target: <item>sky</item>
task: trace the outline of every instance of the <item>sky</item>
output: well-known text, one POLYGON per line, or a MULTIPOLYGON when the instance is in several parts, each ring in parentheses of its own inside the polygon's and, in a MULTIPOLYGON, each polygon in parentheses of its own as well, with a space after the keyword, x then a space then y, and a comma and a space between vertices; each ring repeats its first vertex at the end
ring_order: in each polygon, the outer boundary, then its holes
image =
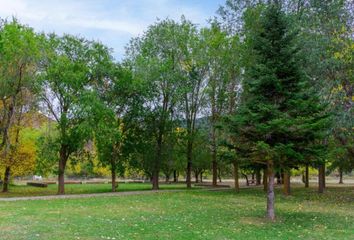
POLYGON ((136 37, 143 34, 147 27, 160 19, 168 18, 178 20, 183 15, 194 23, 200 26, 206 26, 209 18, 214 16, 219 6, 224 4, 225 0, 0 0, 0 17, 9 19, 13 16, 17 18, 20 22, 34 28, 38 32, 54 32, 58 34, 67 33, 84 37, 90 40, 98 40, 113 49, 113 55, 117 60, 121 60, 124 56, 124 48, 132 37, 136 37))

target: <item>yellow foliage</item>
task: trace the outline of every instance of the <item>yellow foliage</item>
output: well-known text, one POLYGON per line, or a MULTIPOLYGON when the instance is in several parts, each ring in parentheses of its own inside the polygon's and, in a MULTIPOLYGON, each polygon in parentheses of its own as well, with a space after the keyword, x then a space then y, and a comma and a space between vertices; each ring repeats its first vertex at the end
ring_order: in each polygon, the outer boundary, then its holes
POLYGON ((183 70, 187 72, 190 72, 192 69, 192 65, 191 67, 192 63, 191 65, 190 61, 181 61, 180 64, 183 70))
POLYGON ((93 173, 100 176, 104 176, 107 177, 111 175, 111 172, 109 168, 108 167, 104 167, 99 165, 99 161, 96 156, 96 158, 93 159, 93 165, 94 165, 93 169, 93 173))
POLYGON ((142 176, 144 176, 144 171, 142 170, 137 169, 132 167, 128 165, 126 166, 125 167, 124 176, 127 177, 138 178, 142 176))
POLYGON ((77 164, 72 167, 73 172, 78 174, 79 173, 80 173, 82 169, 81 170, 81 165, 79 164, 77 164))
POLYGON ((109 177, 111 173, 109 168, 100 165, 96 155, 94 157, 95 152, 91 152, 92 156, 92 158, 88 158, 83 156, 79 157, 79 159, 74 159, 77 161, 72 161, 74 160, 73 158, 68 161, 67 165, 67 169, 66 173, 70 175, 76 175, 89 174, 89 175, 93 174, 98 176, 109 177), (86 168, 90 161, 92 161, 92 165, 93 165, 91 170, 87 169, 86 168))
MULTIPOLYGON (((292 169, 291 171, 291 175, 294 176, 302 176, 300 175, 304 174, 305 170, 305 167, 302 167, 298 169, 292 169)), ((310 167, 309 168, 309 173, 310 177, 312 175, 316 175, 318 174, 318 170, 314 168, 310 167)))
POLYGON ((6 159, 1 159, 0 164, 0 172, 3 176, 5 168, 10 166, 11 170, 11 177, 18 176, 23 176, 27 175, 32 174, 35 168, 36 152, 36 147, 33 140, 26 139, 22 139, 14 146, 13 146, 7 155, 6 159))

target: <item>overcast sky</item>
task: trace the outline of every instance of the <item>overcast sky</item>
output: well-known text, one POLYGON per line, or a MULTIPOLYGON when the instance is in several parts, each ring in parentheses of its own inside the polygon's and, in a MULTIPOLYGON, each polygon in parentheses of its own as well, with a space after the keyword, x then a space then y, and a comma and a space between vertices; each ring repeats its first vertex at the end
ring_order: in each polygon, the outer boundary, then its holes
POLYGON ((188 19, 197 24, 203 26, 207 24, 206 20, 214 15, 219 6, 223 4, 225 0, 0 0, 0 18, 7 18, 14 16, 22 22, 31 26, 37 31, 54 32, 59 34, 66 33, 83 36, 89 39, 99 40, 113 49, 115 58, 119 60, 124 56, 124 47, 128 42, 130 38, 141 34, 146 30, 148 25, 153 24, 158 18, 162 19, 168 17, 178 21, 183 14, 188 19))

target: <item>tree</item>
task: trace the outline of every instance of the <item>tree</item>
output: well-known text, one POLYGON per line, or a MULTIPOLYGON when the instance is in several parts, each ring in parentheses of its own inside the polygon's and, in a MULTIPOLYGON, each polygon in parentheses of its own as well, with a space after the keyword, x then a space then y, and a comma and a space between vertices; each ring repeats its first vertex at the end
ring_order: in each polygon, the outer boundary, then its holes
POLYGON ((111 172, 112 192, 115 192, 117 187, 116 180, 116 174, 120 164, 120 170, 122 167, 122 161, 121 157, 122 153, 123 137, 123 128, 124 126, 121 120, 116 118, 113 112, 111 112, 103 107, 102 107, 100 112, 103 116, 97 123, 95 130, 95 137, 97 145, 98 155, 100 161, 104 166, 109 165, 111 172))
POLYGON ((275 220, 274 201, 274 180, 275 168, 279 166, 287 170, 298 163, 303 157, 304 151, 303 146, 322 137, 321 133, 326 126, 327 120, 323 105, 320 104, 318 94, 310 88, 309 81, 302 72, 297 60, 295 40, 296 35, 292 30, 289 19, 282 10, 279 4, 271 3, 261 13, 258 27, 246 29, 246 36, 247 52, 250 56, 251 61, 245 66, 245 79, 243 83, 243 91, 241 106, 234 118, 237 133, 241 135, 249 146, 251 159, 266 164, 268 179, 267 202, 267 219, 275 220))
POLYGON ((0 149, 1 159, 7 163, 3 164, 6 166, 3 189, 4 193, 8 191, 7 187, 10 176, 12 161, 21 157, 17 147, 19 144, 22 115, 28 105, 26 96, 30 95, 34 90, 33 86, 35 81, 41 54, 41 47, 42 37, 38 35, 30 28, 17 22, 14 18, 11 22, 2 21, 0 27, 0 92, 1 108, 2 112, 0 116, 0 135, 1 133, 0 149))
MULTIPOLYGON (((342 108, 338 102, 342 102, 338 94, 333 94, 339 86, 349 86, 347 80, 346 85, 344 78, 347 66, 340 59, 336 57, 338 52, 341 52, 341 48, 342 44, 337 44, 339 34, 341 39, 347 39, 353 26, 353 16, 352 11, 354 2, 350 1, 304 1, 300 9, 296 14, 298 23, 301 27, 302 31, 300 32, 302 49, 304 53, 303 65, 306 72, 310 78, 313 85, 321 90, 321 100, 326 103, 332 106, 331 110, 334 114, 332 127, 328 131, 328 135, 324 142, 329 149, 332 136, 339 132, 343 136, 340 130, 344 122, 348 123, 347 119, 342 118, 348 114, 347 108, 342 108)), ((325 175, 326 157, 323 157, 321 161, 316 161, 311 163, 319 169, 319 193, 323 192, 325 188, 325 175)))
POLYGON ((201 183, 203 180, 203 173, 205 173, 210 167, 211 157, 210 152, 208 148, 205 148, 205 144, 209 143, 208 142, 208 136, 207 131, 204 130, 206 129, 199 129, 195 136, 196 140, 195 141, 195 145, 193 155, 193 169, 196 183, 199 182, 198 177, 199 177, 201 183))
MULTIPOLYGON (((346 101, 346 107, 342 108, 338 107, 338 102, 337 94, 332 93, 340 88, 346 91, 346 95, 352 91, 350 81, 344 77, 351 71, 347 71, 349 66, 337 58, 344 55, 341 54, 343 44, 337 44, 339 39, 344 40, 342 43, 352 38, 352 31, 354 24, 353 11, 354 1, 321 1, 299 0, 282 0, 277 2, 281 4, 284 11, 288 14, 295 27, 296 25, 299 32, 298 45, 304 57, 300 60, 300 64, 311 80, 311 84, 320 90, 321 100, 325 103, 335 107, 332 110, 337 117, 333 120, 333 128, 329 130, 327 138, 323 140, 323 143, 328 145, 331 140, 331 135, 336 135, 340 137, 337 139, 346 145, 351 146, 351 144, 347 144, 349 131, 342 131, 345 127, 341 124, 350 122, 346 116, 350 116, 350 101, 346 101)), ((251 0, 247 1, 233 0, 227 0, 225 4, 219 8, 217 18, 221 23, 223 28, 231 35, 237 33, 244 37, 245 31, 244 31, 247 19, 250 18, 253 26, 257 28, 259 13, 253 9, 261 9, 270 1, 266 0, 251 0)), ((319 173, 319 193, 323 192, 325 187, 325 174, 326 157, 319 158, 307 157, 303 163, 308 170, 308 166, 318 167, 319 173)), ((351 56, 350 52, 346 52, 345 56, 351 56)), ((352 151, 350 146, 347 150, 352 151)), ((341 98, 339 102, 343 102, 341 98)))
POLYGON ((131 72, 127 67, 120 66, 115 64, 111 64, 110 75, 102 79, 100 84, 95 87, 97 91, 99 99, 96 101, 96 105, 93 109, 92 114, 96 143, 98 151, 98 155, 101 163, 105 166, 109 166, 111 170, 112 182, 112 191, 115 191, 117 187, 116 180, 116 172, 123 174, 124 170, 125 160, 129 160, 132 154, 138 151, 137 149, 138 143, 136 134, 137 126, 137 122, 143 109, 143 104, 144 94, 141 87, 140 82, 135 81, 132 77, 131 72))
POLYGON ((83 39, 68 35, 60 37, 52 34, 48 36, 46 57, 44 61, 44 67, 41 78, 39 99, 42 101, 42 108, 55 120, 58 131, 57 139, 59 147, 58 172, 58 194, 64 194, 64 174, 67 161, 71 154, 81 149, 90 137, 92 133, 88 120, 90 107, 95 98, 89 85, 100 76, 99 73, 100 60, 106 53, 100 44, 83 39))
MULTIPOLYGON (((201 30, 202 40, 204 43, 204 57, 207 65, 206 76, 208 82, 206 92, 209 105, 207 106, 210 116, 210 142, 212 161, 212 172, 213 178, 212 182, 213 186, 217 186, 217 153, 220 131, 220 122, 222 117, 227 111, 227 106, 228 94, 227 89, 230 85, 228 84, 235 79, 229 75, 231 72, 224 68, 229 65, 228 59, 226 56, 235 49, 230 48, 229 40, 227 37, 226 32, 223 32, 218 23, 213 22, 209 29, 206 28, 201 30)), ((235 62, 235 59, 231 60, 235 62)))
POLYGON ((183 56, 178 47, 184 39, 179 38, 183 31, 183 25, 168 19, 151 26, 143 36, 132 41, 127 51, 128 59, 132 67, 133 77, 139 79, 144 82, 145 90, 147 94, 145 105, 149 111, 145 116, 146 121, 149 125, 148 129, 154 142, 154 150, 155 156, 150 158, 151 162, 152 180, 153 189, 159 189, 159 175, 163 156, 164 144, 167 133, 173 129, 170 125, 174 123, 176 105, 180 100, 180 95, 179 88, 181 85, 181 81, 184 77, 181 72, 180 64, 184 61, 183 56))
POLYGON ((181 81, 180 91, 182 95, 182 99, 180 105, 181 110, 184 114, 183 121, 186 132, 186 140, 185 144, 186 148, 186 153, 187 165, 186 176, 187 188, 191 188, 191 174, 193 167, 193 161, 195 139, 197 130, 196 121, 206 100, 205 95, 207 84, 206 71, 207 73, 207 65, 204 56, 204 46, 201 40, 200 35, 197 31, 195 26, 191 23, 183 19, 181 26, 181 32, 178 38, 179 40, 179 49, 182 53, 182 59, 181 70, 184 75, 183 81, 181 81))
POLYGON ((328 156, 331 161, 328 170, 331 172, 338 170, 339 178, 339 184, 343 184, 343 174, 346 173, 350 173, 354 168, 354 164, 353 155, 351 155, 347 148, 349 147, 353 147, 352 143, 347 144, 343 146, 341 142, 338 141, 335 137, 331 137, 329 142, 329 146, 330 148, 328 156))
POLYGON ((331 162, 329 171, 330 169, 332 171, 337 168, 340 176, 340 183, 343 183, 343 172, 351 172, 354 167, 354 144, 352 127, 354 123, 352 118, 353 114, 354 99, 353 97, 354 75, 353 71, 354 61, 354 41, 352 37, 353 30, 348 30, 344 25, 341 29, 337 31, 333 40, 332 50, 333 54, 333 60, 336 64, 335 79, 331 93, 332 97, 332 108, 335 114, 335 119, 333 129, 332 128, 333 137, 329 139, 329 145, 331 149, 330 156, 329 155, 331 162))

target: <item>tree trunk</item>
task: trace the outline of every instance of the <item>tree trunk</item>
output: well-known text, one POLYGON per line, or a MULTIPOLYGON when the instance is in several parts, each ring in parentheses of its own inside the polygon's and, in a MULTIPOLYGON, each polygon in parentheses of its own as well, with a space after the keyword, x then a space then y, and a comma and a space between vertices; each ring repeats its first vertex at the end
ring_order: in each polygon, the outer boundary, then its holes
POLYGON ((201 171, 200 174, 200 181, 202 184, 203 180, 203 171, 201 171))
MULTIPOLYGON (((17 89, 16 94, 11 97, 11 101, 8 112, 7 112, 6 116, 4 116, 2 124, 2 140, 0 146, 0 150, 3 150, 1 155, 0 158, 6 159, 11 147, 9 130, 10 131, 13 124, 13 117, 15 113, 15 109, 17 104, 16 98, 17 94, 20 90, 21 74, 20 76, 20 80, 17 89)), ((3 187, 2 192, 8 192, 9 181, 10 177, 10 168, 8 165, 5 169, 3 187)), ((3 107, 5 110, 5 100, 3 100, 4 102, 3 107)), ((19 129, 17 132, 17 136, 19 134, 18 133, 19 129)))
POLYGON ((173 173, 174 180, 173 180, 176 184, 178 181, 178 179, 177 170, 174 170, 173 173))
POLYGON ((266 191, 267 191, 268 187, 268 175, 266 167, 264 170, 263 168, 263 190, 266 191))
POLYGON ((274 200, 275 202, 274 189, 274 170, 273 163, 269 161, 267 165, 267 174, 269 178, 268 181, 267 200, 267 218, 272 221, 276 220, 275 219, 274 200))
POLYGON ((246 182, 246 186, 249 186, 249 182, 247 174, 243 174, 244 178, 245 176, 246 182))
POLYGON ((111 162, 111 174, 112 186, 111 184, 112 190, 111 188, 112 192, 116 192, 117 185, 116 182, 116 163, 114 159, 112 157, 111 162))
POLYGON ((290 174, 289 170, 284 170, 283 173, 283 192, 285 196, 291 195, 290 194, 290 174))
POLYGON ((222 181, 221 176, 221 170, 222 169, 218 168, 218 175, 219 183, 223 182, 222 181))
POLYGON ((342 168, 339 168, 339 184, 343 184, 343 173, 342 168))
POLYGON ((192 175, 191 177, 192 167, 192 143, 189 139, 188 141, 187 152, 187 172, 186 181, 187 187, 189 190, 192 186, 191 183, 191 179, 192 175))
POLYGON ((155 169, 153 172, 152 177, 152 190, 158 190, 159 188, 159 171, 155 169))
POLYGON ((216 149, 215 152, 213 150, 212 156, 213 160, 212 161, 212 184, 213 186, 217 186, 217 176, 218 178, 217 169, 216 153, 216 149))
POLYGON ((117 170, 113 169, 111 171, 111 177, 112 183, 111 188, 112 186, 112 192, 116 192, 117 185, 116 180, 116 171, 117 170))
POLYGON ((261 174, 260 169, 257 169, 256 172, 256 185, 260 185, 261 183, 261 174))
POLYGON ((251 176, 251 183, 254 184, 255 182, 255 173, 253 172, 251 176))
POLYGON ((59 162, 59 166, 58 183, 58 194, 61 195, 65 194, 65 185, 64 187, 65 183, 64 181, 65 165, 64 160, 61 158, 60 158, 59 162))
MULTIPOLYGON (((157 151, 156 160, 155 158, 152 174, 152 190, 158 190, 159 188, 159 175, 160 167, 162 152, 162 148, 163 136, 161 128, 158 136, 157 143, 157 151)), ((164 128, 163 126, 162 129, 164 128)))
POLYGON ((305 188, 308 188, 309 186, 309 166, 310 165, 306 164, 305 169, 305 188))
POLYGON ((280 169, 280 184, 284 184, 284 170, 282 169, 280 169))
POLYGON ((199 173, 196 169, 195 174, 195 183, 198 183, 199 181, 199 173))
MULTIPOLYGON (((216 134, 216 129, 215 125, 216 121, 216 118, 214 114, 211 114, 213 115, 212 118, 212 132, 211 136, 212 146, 212 185, 215 186, 217 185, 218 170, 217 165, 217 151, 216 134)), ((214 111, 212 112, 214 113, 214 111)), ((213 105, 213 102, 212 103, 213 105)))
POLYGON ((188 159, 187 165, 187 169, 186 184, 188 189, 192 188, 191 187, 191 170, 192 172, 191 168, 192 168, 190 159, 188 159))
POLYGON ((3 185, 2 193, 3 192, 5 193, 8 192, 8 187, 10 179, 10 167, 7 166, 5 170, 3 185))
POLYGON ((170 174, 166 174, 165 172, 165 182, 168 183, 169 183, 170 179, 170 174))
POLYGON ((323 193, 325 188, 325 165, 323 164, 321 164, 318 169, 318 191, 319 193, 323 193))
POLYGON ((277 185, 280 185, 282 183, 281 178, 281 174, 278 170, 275 174, 276 182, 277 185))
MULTIPOLYGON (((15 110, 17 103, 17 99, 16 97, 20 90, 20 84, 19 82, 18 88, 15 94, 11 97, 11 101, 9 106, 8 109, 6 116, 4 116, 2 124, 2 140, 0 145, 0 149, 5 148, 3 152, 3 156, 1 157, 6 158, 7 153, 10 149, 10 141, 9 132, 12 126, 13 122, 13 118, 15 111, 15 110)), ((6 102, 3 98, 3 104, 4 109, 6 108, 5 106, 6 102)))
POLYGON ((236 191, 239 191, 240 188, 239 183, 239 172, 238 174, 239 169, 238 162, 236 160, 233 162, 234 172, 233 170, 234 176, 234 187, 236 191))
POLYGON ((323 165, 323 172, 322 176, 323 180, 322 179, 323 183, 325 189, 326 187, 326 168, 324 163, 323 165))
POLYGON ((64 178, 66 163, 68 158, 67 147, 64 145, 62 145, 60 149, 59 169, 58 178, 58 195, 62 195, 65 194, 65 185, 64 178))
POLYGON ((59 166, 58 183, 58 194, 61 195, 65 194, 65 188, 64 183, 65 185, 64 178, 65 167, 62 159, 60 159, 59 162, 59 166))

